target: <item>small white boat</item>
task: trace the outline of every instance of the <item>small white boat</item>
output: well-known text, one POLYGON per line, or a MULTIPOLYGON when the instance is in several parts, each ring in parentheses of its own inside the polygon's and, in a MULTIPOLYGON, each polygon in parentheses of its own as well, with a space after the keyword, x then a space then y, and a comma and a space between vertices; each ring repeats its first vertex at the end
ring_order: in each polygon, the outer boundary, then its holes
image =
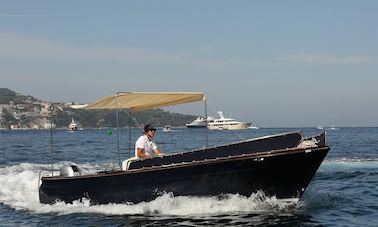
POLYGON ((323 130, 324 129, 323 126, 321 126, 321 125, 316 128, 319 130, 323 130))
POLYGON ((72 131, 77 131, 78 129, 77 124, 72 117, 72 120, 68 127, 69 130, 72 131))
POLYGON ((172 131, 171 126, 169 125, 167 125, 163 127, 163 131, 165 132, 169 132, 172 131))
POLYGON ((259 127, 255 125, 251 124, 248 128, 249 129, 259 129, 259 127))
POLYGON ((225 118, 222 111, 218 111, 218 113, 220 116, 220 118, 219 119, 215 119, 212 121, 208 123, 208 129, 213 130, 236 130, 247 129, 250 125, 251 127, 251 123, 241 122, 231 118, 225 118))

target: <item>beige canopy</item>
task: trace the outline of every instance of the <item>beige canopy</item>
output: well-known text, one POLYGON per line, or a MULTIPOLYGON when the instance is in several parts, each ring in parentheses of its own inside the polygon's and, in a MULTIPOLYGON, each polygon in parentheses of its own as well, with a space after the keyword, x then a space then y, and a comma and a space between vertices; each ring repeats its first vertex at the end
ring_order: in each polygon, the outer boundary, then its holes
POLYGON ((80 109, 127 109, 132 112, 142 111, 157 108, 193 102, 200 101, 205 101, 205 95, 201 92, 121 92, 111 96, 105 97, 99 100, 94 103, 87 105, 80 109))

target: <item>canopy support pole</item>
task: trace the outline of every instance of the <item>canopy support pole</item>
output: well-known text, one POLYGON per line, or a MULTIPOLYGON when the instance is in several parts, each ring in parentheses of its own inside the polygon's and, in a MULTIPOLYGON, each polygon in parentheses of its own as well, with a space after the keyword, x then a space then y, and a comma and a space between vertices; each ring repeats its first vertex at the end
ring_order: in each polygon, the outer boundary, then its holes
POLYGON ((129 137, 128 135, 129 139, 129 145, 128 150, 129 158, 131 158, 131 121, 132 123, 131 119, 132 121, 130 114, 130 113, 128 114, 129 118, 128 116, 129 122, 128 121, 129 127, 129 131, 128 129, 129 133, 129 137))
POLYGON ((53 131, 52 133, 53 127, 53 108, 54 107, 50 106, 50 150, 51 166, 51 175, 52 177, 54 173, 52 172, 54 171, 53 164, 54 163, 53 158, 53 131))
POLYGON ((115 107, 116 116, 117 132, 117 147, 119 163, 119 167, 120 169, 122 168, 121 163, 120 145, 120 141, 119 128, 119 123, 118 110, 119 108, 117 96, 118 94, 115 95, 116 109, 115 107))
POLYGON ((208 145, 208 130, 207 123, 208 125, 207 118, 208 120, 207 109, 207 102, 205 98, 204 102, 205 108, 205 120, 206 124, 205 129, 205 149, 208 145))

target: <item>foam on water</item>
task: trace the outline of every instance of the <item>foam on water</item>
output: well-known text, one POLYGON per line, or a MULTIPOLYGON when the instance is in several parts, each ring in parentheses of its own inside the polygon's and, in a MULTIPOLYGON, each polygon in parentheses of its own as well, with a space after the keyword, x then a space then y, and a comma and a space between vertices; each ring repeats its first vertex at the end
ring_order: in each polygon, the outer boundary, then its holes
POLYGON ((341 159, 337 159, 329 161, 325 161, 322 163, 320 168, 324 170, 338 170, 336 171, 350 170, 348 171, 361 169, 368 170, 374 170, 378 169, 378 160, 364 159, 359 159, 343 158, 341 159))
MULTIPOLYGON (((63 202, 58 202, 52 205, 48 205, 39 203, 38 193, 39 173, 42 168, 46 170, 51 166, 39 164, 22 163, 17 165, 9 166, 0 168, 0 202, 8 206, 17 210, 26 210, 35 213, 55 213, 61 215, 76 213, 96 213, 112 215, 132 215, 136 214, 151 215, 157 214, 185 216, 209 214, 216 214, 242 212, 254 213, 275 212, 291 209, 295 209, 295 205, 277 200, 275 197, 266 197, 263 192, 254 193, 248 197, 238 195, 226 195, 219 197, 174 196, 170 193, 167 193, 149 202, 143 202, 136 204, 125 204, 91 205, 89 200, 76 201, 72 204, 67 204, 63 202)), ((79 167, 86 172, 93 172, 99 167, 96 165, 86 164, 79 167)))
MULTIPOLYGON (((91 206, 89 200, 76 201, 72 204, 67 204, 60 202, 52 205, 48 205, 39 203, 38 192, 39 176, 41 169, 46 174, 51 166, 44 164, 21 163, 16 165, 0 167, 0 203, 4 204, 16 210, 24 210, 36 213, 53 213, 61 215, 76 213, 96 213, 110 215, 152 215, 156 214, 169 215, 186 216, 210 214, 251 213, 267 213, 287 211, 299 208, 306 205, 300 202, 297 206, 277 200, 275 197, 266 197, 263 192, 254 193, 247 197, 239 195, 226 195, 218 197, 175 196, 171 193, 167 193, 149 202, 143 202, 136 204, 119 204, 97 205, 91 206)), ((345 159, 326 161, 320 166, 320 172, 326 172, 341 171, 345 172, 356 171, 363 169, 369 172, 378 170, 378 161, 362 160, 350 160, 345 159)), ((88 163, 79 165, 83 173, 92 173, 104 168, 103 166, 88 163)), ((58 168, 64 163, 55 163, 54 167, 58 168)))

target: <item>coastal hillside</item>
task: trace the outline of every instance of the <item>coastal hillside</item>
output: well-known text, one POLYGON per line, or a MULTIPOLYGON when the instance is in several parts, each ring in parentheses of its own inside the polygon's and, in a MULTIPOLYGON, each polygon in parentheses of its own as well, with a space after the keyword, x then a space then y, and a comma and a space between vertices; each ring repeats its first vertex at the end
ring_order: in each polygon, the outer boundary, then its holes
MULTIPOLYGON (((112 127, 116 126, 115 112, 110 110, 85 110, 73 109, 70 107, 72 103, 52 103, 40 100, 28 95, 21 94, 6 88, 0 88, 0 128, 10 129, 25 128, 41 129, 50 127, 50 108, 54 108, 53 122, 56 128, 66 128, 73 118, 80 126, 86 128, 91 128, 112 127)), ((169 112, 161 109, 152 110, 134 113, 131 114, 131 127, 142 127, 147 123, 155 125, 157 127, 161 127, 165 125, 178 126, 185 126, 185 124, 192 121, 197 116, 169 112)), ((119 123, 120 127, 124 127, 129 126, 129 118, 126 110, 121 110, 119 114, 119 123)))
POLYGON ((9 104, 9 102, 13 102, 15 104, 22 104, 26 102, 33 101, 35 102, 40 101, 30 96, 28 96, 17 93, 9 89, 5 88, 0 88, 0 104, 9 104))

